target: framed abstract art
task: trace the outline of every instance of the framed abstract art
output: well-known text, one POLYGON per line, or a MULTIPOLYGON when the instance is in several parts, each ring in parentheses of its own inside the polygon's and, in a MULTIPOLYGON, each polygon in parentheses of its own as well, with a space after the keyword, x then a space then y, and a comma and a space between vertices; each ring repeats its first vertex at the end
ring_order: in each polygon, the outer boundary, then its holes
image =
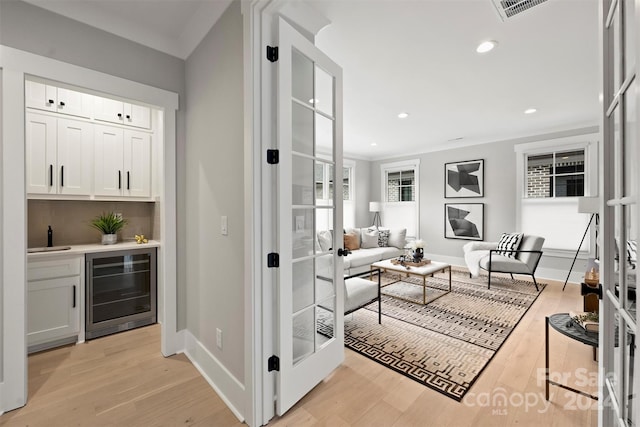
POLYGON ((445 198, 461 198, 484 197, 484 159, 447 163, 445 165, 445 198))
POLYGON ((445 238, 454 239, 477 240, 484 240, 484 203, 463 203, 459 204, 445 204, 445 238))

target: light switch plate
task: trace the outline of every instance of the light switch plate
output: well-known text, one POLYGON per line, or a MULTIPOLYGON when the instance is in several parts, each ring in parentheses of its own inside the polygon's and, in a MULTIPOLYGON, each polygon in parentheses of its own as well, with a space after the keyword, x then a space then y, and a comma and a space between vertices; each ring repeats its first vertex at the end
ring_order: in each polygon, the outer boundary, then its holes
POLYGON ((221 216, 221 234, 224 235, 228 235, 228 217, 226 216, 221 216))
POLYGON ((216 329, 216 344, 219 349, 222 349, 222 333, 221 329, 217 328, 216 329))

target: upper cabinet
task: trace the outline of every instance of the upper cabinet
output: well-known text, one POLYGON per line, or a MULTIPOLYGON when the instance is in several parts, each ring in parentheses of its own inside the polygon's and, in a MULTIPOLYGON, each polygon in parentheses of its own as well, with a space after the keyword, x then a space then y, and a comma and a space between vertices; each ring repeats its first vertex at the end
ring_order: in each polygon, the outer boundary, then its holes
POLYGON ((27 191, 30 194, 67 195, 90 195, 92 186, 93 140, 92 124, 81 121, 55 117, 48 115, 33 113, 27 113, 26 118, 26 142, 25 153, 26 157, 27 191))
POLYGON ((94 102, 94 110, 95 119, 97 120, 137 127, 147 129, 151 127, 151 110, 147 107, 128 103, 101 97, 95 97, 94 102))
POLYGON ((25 85, 25 101, 26 107, 81 117, 87 118, 91 117, 94 100, 92 95, 33 81, 26 80, 25 85))

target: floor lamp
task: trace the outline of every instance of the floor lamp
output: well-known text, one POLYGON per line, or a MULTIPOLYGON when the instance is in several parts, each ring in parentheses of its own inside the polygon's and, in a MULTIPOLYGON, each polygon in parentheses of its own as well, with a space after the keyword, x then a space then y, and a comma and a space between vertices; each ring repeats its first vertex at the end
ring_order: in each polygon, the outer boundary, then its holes
POLYGON ((373 224, 376 228, 377 229, 381 226, 381 222, 380 213, 382 206, 381 202, 370 202, 369 207, 370 212, 374 213, 373 224))
POLYGON ((576 252, 563 287, 563 291, 564 291, 580 250, 592 223, 595 218, 596 234, 595 257, 598 258, 598 246, 597 242, 599 222, 599 197, 582 197, 578 199, 578 213, 590 213, 591 216, 576 252))

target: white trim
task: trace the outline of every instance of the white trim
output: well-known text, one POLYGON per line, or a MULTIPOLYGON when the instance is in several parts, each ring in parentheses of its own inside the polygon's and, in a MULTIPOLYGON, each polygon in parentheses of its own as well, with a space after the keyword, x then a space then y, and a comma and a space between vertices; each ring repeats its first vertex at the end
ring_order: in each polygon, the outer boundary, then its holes
POLYGON ((210 351, 187 330, 185 330, 183 335, 185 340, 185 346, 184 353, 187 357, 218 395, 240 422, 244 422, 244 417, 240 408, 244 408, 245 396, 245 386, 221 363, 215 357, 210 351), (223 394, 222 390, 226 390, 227 394, 223 394))
POLYGON ((3 262, 3 349, 4 394, 0 396, 0 409, 5 411, 25 405, 27 395, 26 334, 26 207, 24 141, 25 110, 24 105, 24 80, 27 74, 91 89, 152 105, 164 110, 163 176, 161 210, 161 237, 162 245, 158 259, 158 292, 163 299, 159 305, 165 312, 158 315, 163 321, 161 328, 161 352, 166 356, 173 354, 182 347, 177 335, 176 268, 176 179, 175 162, 177 94, 168 91, 26 52, 0 45, 0 65, 2 69, 3 143, 3 205, 2 216, 4 232, 2 236, 3 262))

